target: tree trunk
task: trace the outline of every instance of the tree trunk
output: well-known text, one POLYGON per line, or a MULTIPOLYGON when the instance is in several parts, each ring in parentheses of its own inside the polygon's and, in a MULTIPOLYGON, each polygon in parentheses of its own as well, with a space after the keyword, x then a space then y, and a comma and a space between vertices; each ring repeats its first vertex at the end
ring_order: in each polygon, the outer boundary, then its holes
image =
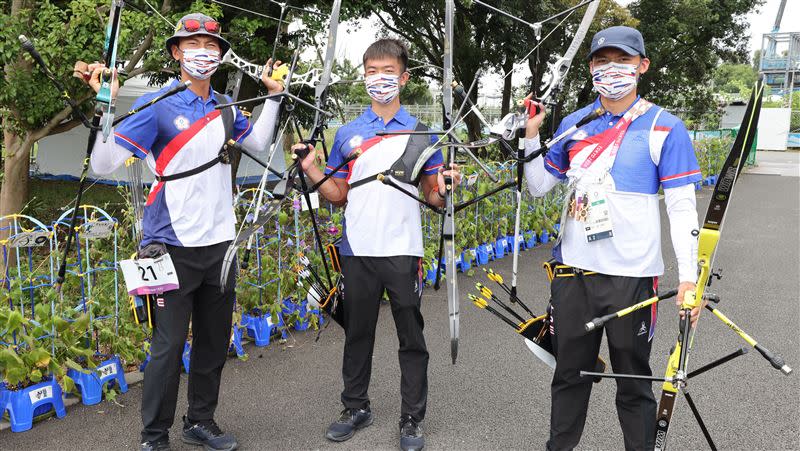
POLYGON ((23 137, 19 137, 5 128, 4 139, 4 147, 6 151, 6 157, 4 161, 4 170, 2 187, 0 189, 0 216, 19 213, 28 197, 29 189, 29 162, 31 146, 23 137))
MULTIPOLYGON (((0 218, 12 214, 20 213, 28 197, 29 187, 29 158, 31 146, 27 141, 8 130, 4 131, 4 147, 6 151, 3 168, 3 177, 0 189, 0 218)), ((0 239, 6 239, 11 231, 7 229, 8 223, 3 222, 0 226, 0 239)), ((0 274, 5 274, 6 269, 4 260, 0 259, 0 274)), ((8 256, 10 266, 14 262, 15 254, 11 251, 8 256)))
MULTIPOLYGON (((502 93, 501 108, 501 112, 500 117, 505 117, 505 115, 509 113, 511 98, 513 90, 512 80, 512 76, 510 75, 504 78, 504 84, 502 93)), ((512 58, 507 58, 502 67, 503 74, 509 74, 513 67, 514 62, 512 58)))

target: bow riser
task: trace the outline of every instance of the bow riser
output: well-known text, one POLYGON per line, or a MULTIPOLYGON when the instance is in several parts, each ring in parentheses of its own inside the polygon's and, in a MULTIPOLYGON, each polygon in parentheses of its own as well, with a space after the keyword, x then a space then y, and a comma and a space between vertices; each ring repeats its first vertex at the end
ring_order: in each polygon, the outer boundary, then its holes
POLYGON ((113 83, 116 78, 115 69, 117 58, 117 51, 122 11, 124 6, 124 1, 120 0, 114 0, 111 4, 111 8, 109 21, 106 31, 106 36, 104 44, 104 62, 106 69, 101 76, 101 85, 96 97, 96 110, 98 115, 103 113, 102 126, 103 141, 105 142, 110 134, 113 125, 115 109, 115 102, 112 96, 112 89, 113 83))
POLYGON ((245 60, 235 54, 232 50, 228 50, 223 57, 221 61, 223 63, 231 65, 235 67, 259 83, 265 68, 265 66, 252 63, 245 60))

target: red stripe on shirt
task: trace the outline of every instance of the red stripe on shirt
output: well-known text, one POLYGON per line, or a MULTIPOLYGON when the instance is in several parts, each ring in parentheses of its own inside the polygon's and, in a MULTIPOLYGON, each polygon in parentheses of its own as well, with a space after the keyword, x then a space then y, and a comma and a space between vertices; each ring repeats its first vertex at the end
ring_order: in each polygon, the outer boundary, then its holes
POLYGON ((673 129, 671 127, 663 126, 654 126, 653 130, 656 131, 669 132, 673 129))
POLYGON ((546 164, 555 169, 561 174, 564 174, 566 171, 566 169, 563 169, 563 170, 549 160, 545 159, 546 164))
POLYGON ((443 165, 445 164, 441 163, 422 169, 425 171, 430 171, 445 166, 443 165))
POLYGON ((700 173, 700 169, 690 171, 673 175, 661 178, 660 181, 662 182, 684 177, 700 173))
POLYGON ((151 188, 151 190, 146 201, 146 206, 148 206, 152 204, 155 200, 159 191, 163 188, 164 184, 165 183, 158 182, 160 183, 155 184, 153 188, 151 188))
POLYGON ((375 136, 364 141, 358 146, 352 150, 361 149, 361 153, 359 157, 349 162, 346 166, 349 170, 345 171, 347 174, 346 180, 349 184, 352 171, 355 164, 358 159, 359 158, 370 149, 383 140, 387 136, 375 136))
MULTIPOLYGON (((349 171, 344 169, 345 168, 340 168, 337 172, 345 173, 349 173, 349 171)), ((332 171, 336 168, 328 165, 327 165, 326 164, 326 169, 332 171)))
POLYGON ((196 121, 187 129, 176 136, 167 144, 159 155, 156 161, 156 173, 159 175, 164 175, 163 172, 174 157, 196 134, 215 119, 222 113, 218 110, 214 110, 202 118, 196 121))
POLYGON ((138 144, 133 140, 132 139, 121 134, 115 131, 114 135, 119 138, 123 140, 136 148, 141 151, 145 154, 148 154, 149 152, 138 144))
POLYGON ((234 138, 234 140, 238 142, 241 137, 251 129, 251 124, 249 120, 248 119, 247 126, 239 135, 234 138))
POLYGON ((616 136, 615 130, 612 127, 600 133, 592 136, 589 136, 574 144, 568 151, 568 156, 570 163, 577 154, 587 147, 594 144, 599 144, 605 140, 612 139, 610 135, 616 136))

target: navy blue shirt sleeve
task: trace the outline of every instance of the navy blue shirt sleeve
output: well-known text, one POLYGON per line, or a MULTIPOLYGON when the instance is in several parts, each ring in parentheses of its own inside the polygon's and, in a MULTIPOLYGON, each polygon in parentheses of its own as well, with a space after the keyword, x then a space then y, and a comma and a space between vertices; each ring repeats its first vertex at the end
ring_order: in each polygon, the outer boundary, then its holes
POLYGON ((233 130, 233 136, 236 141, 240 143, 251 133, 252 129, 251 121, 246 117, 239 108, 234 108, 236 112, 233 130))
MULTIPOLYGON (((344 128, 340 128, 335 135, 334 142, 329 155, 325 170, 325 174, 329 174, 339 165, 344 161, 344 157, 342 153, 342 148, 347 137, 344 132, 344 128)), ((347 178, 349 174, 349 168, 346 166, 337 171, 333 176, 335 178, 347 178)))
MULTIPOLYGON (((545 157, 544 162, 545 169, 560 180, 566 180, 566 173, 569 168, 569 153, 564 144, 570 140, 568 139, 563 139, 550 148, 545 157)), ((560 124, 554 136, 558 136, 571 126, 566 123, 567 119, 565 118, 560 124)))
MULTIPOLYGON (((144 159, 150 151, 158 135, 158 121, 156 115, 156 111, 160 105, 156 104, 131 116, 124 120, 114 128, 115 143, 120 145, 128 150, 140 159, 144 159)), ((155 94, 147 94, 137 99, 133 104, 132 109, 138 108, 154 98, 155 94)))
MULTIPOLYGON (((423 168, 423 175, 434 175, 438 172, 439 168, 444 166, 443 154, 442 154, 441 150, 437 150, 426 162, 423 168)), ((431 144, 438 142, 440 137, 436 135, 431 135, 431 144)))

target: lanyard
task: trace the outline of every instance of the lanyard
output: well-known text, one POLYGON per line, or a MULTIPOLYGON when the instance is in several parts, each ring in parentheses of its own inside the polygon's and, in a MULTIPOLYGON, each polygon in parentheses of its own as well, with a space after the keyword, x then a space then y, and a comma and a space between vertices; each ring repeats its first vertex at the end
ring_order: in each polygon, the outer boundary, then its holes
POLYGON ((597 144, 597 145, 587 157, 581 165, 581 169, 586 169, 594 163, 606 149, 612 148, 612 156, 616 154, 630 124, 637 118, 644 114, 652 107, 652 103, 640 98, 623 116, 612 129, 614 131, 597 144))

